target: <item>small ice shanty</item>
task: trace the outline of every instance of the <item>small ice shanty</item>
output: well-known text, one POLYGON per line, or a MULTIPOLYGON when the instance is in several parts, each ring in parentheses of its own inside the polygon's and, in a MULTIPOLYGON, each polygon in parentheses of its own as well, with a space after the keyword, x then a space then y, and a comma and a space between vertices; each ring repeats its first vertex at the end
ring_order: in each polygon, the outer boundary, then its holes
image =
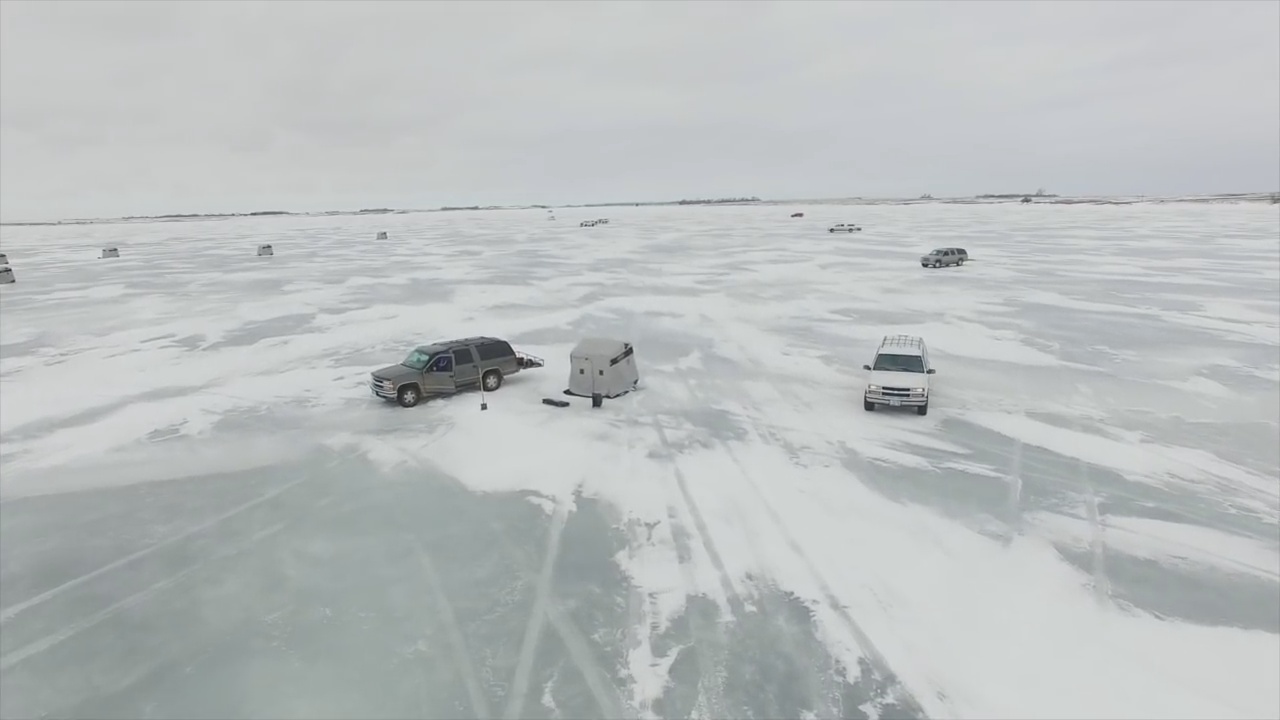
POLYGON ((9 263, 8 258, 6 253, 0 253, 0 265, 8 265, 9 263))
POLYGON ((569 384, 565 394, 591 398, 596 393, 606 398, 614 398, 636 389, 638 385, 638 372, 634 357, 634 348, 630 343, 604 338, 585 338, 578 343, 571 353, 569 384))
POLYGON ((0 266, 0 284, 8 284, 15 283, 16 281, 12 268, 6 265, 0 266))
POLYGON ((257 253, 258 256, 273 256, 274 253, 272 245, 268 244, 263 244, 258 246, 257 253))
POLYGON ((388 235, 386 231, 379 231, 376 236, 376 240, 388 240, 388 235))
POLYGON ((102 251, 101 258, 105 259, 108 258, 119 258, 119 252, 118 248, 111 247, 109 248, 104 248, 102 251))

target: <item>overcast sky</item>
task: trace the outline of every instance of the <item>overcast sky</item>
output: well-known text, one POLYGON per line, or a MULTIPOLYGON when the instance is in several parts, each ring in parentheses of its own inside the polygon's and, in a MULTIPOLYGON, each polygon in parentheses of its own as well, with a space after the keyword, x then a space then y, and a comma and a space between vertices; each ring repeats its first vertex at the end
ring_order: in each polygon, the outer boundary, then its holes
POLYGON ((747 195, 776 198, 945 195, 1046 190, 1064 194, 1156 194, 1276 190, 1280 185, 1280 1, 1038 2, 673 1, 467 2, 72 2, 5 0, 0 3, 0 215, 5 221, 163 213, 650 200, 747 195))

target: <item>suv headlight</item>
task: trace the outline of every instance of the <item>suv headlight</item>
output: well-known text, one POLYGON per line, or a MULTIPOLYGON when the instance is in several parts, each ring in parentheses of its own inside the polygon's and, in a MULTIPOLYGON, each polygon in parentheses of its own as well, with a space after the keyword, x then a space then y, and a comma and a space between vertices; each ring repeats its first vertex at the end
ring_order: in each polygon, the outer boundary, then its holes
POLYGON ((912 388, 912 392, 918 394, 922 394, 925 392, 925 388, 912 388))
POLYGON ((879 391, 882 389, 881 386, 877 385, 868 385, 866 390, 875 391, 879 391))

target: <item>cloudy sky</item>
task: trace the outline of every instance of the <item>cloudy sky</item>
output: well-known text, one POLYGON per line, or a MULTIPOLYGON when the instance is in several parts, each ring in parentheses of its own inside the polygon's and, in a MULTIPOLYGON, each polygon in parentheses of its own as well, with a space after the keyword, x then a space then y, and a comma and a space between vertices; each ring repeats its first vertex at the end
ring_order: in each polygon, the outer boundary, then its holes
POLYGON ((0 218, 8 221, 133 214, 646 200, 753 195, 775 198, 944 195, 1047 190, 1064 194, 1156 194, 1276 190, 1280 185, 1280 2, 1032 2, 695 1, 445 2, 72 2, 5 0, 0 5, 0 218))

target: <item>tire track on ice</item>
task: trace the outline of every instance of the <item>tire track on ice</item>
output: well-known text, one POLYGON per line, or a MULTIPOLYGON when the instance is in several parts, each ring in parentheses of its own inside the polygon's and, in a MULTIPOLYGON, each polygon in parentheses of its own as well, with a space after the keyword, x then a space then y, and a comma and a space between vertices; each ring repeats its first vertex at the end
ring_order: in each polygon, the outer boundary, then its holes
POLYGON ((265 539, 282 531, 289 523, 278 523, 254 534, 248 540, 238 543, 210 558, 190 566, 182 571, 112 604, 80 621, 67 626, 62 630, 25 645, 0 657, 0 672, 7 671, 18 664, 61 643, 119 613, 143 602, 205 569, 208 563, 231 557, 265 539))
MULTIPOLYGON (((728 649, 728 640, 722 623, 713 622, 709 629, 696 610, 686 602, 685 615, 689 623, 690 639, 699 673, 697 698, 695 710, 704 710, 708 717, 730 717, 724 693, 727 671, 725 667, 728 649)), ((671 444, 660 421, 654 418, 652 425, 672 469, 672 475, 686 513, 693 521, 697 534, 697 538, 713 567, 733 620, 745 614, 745 604, 733 584, 704 519, 689 489, 687 479, 678 464, 677 454, 671 444)), ((687 598, 704 596, 694 571, 691 536, 676 505, 667 503, 667 515, 687 598)))
POLYGON ((525 631, 504 715, 505 720, 517 720, 527 700, 529 677, 535 654, 548 614, 548 605, 552 590, 554 567, 560 551, 560 542, 563 530, 567 522, 570 502, 562 498, 556 505, 548 533, 547 548, 535 588, 534 604, 525 631))
POLYGON ((700 543, 706 552, 717 574, 719 584, 733 615, 740 616, 745 609, 745 605, 734 586, 712 538, 705 520, 688 487, 687 479, 678 464, 677 455, 672 447, 660 422, 654 419, 652 425, 669 460, 681 496, 698 533, 700 543))
MULTIPOLYGON (((593 700, 598 706, 601 718, 635 718, 635 713, 618 697, 609 675, 595 660, 590 643, 569 617, 555 597, 553 582, 546 585, 546 593, 542 613, 564 645, 571 661, 579 671, 593 700)), ((532 569, 536 564, 523 547, 514 543, 502 526, 490 520, 490 528, 503 547, 518 563, 522 574, 533 579, 536 587, 541 581, 540 576, 533 576, 532 569)), ((530 623, 534 622, 535 615, 531 615, 530 623)))
POLYGON ((477 718, 494 718, 490 710, 477 673, 469 648, 452 604, 449 600, 434 562, 414 530, 415 525, 407 515, 403 505, 392 496, 394 514, 402 528, 412 553, 421 571, 433 604, 440 614, 440 621, 448 642, 452 646, 454 662, 471 704, 471 709, 477 718))
MULTIPOLYGON (((815 582, 825 602, 857 642, 872 668, 882 679, 893 682, 904 696, 900 703, 910 708, 915 716, 923 718, 927 717, 922 704, 917 700, 912 692, 901 683, 886 657, 863 628, 853 617, 834 591, 817 565, 789 529, 786 523, 762 489, 753 472, 740 459, 729 443, 716 437, 717 443, 740 471, 747 485, 760 503, 775 529, 815 582)), ((793 462, 803 467, 801 451, 762 423, 758 416, 749 416, 748 420, 759 437, 769 439, 788 455, 793 462)), ((742 356, 753 366, 758 377, 762 378, 783 404, 795 409, 793 402, 777 389, 767 373, 744 352, 742 356)), ((683 378, 690 393, 700 402, 705 402, 701 395, 687 378, 683 378)), ((874 590, 868 589, 880 605, 885 605, 874 590)))
MULTIPOLYGON (((49 649, 71 638, 128 609, 146 601, 160 593, 208 569, 218 561, 231 558, 253 547, 262 541, 277 534, 305 516, 300 511, 292 518, 253 533, 249 538, 237 542, 194 564, 116 602, 97 612, 54 633, 27 644, 0 657, 0 671, 6 671, 25 660, 49 649)), ((333 493, 312 505, 311 512, 328 507, 338 498, 338 493, 333 493)))
POLYGON ((454 653, 454 665, 458 670, 472 706, 472 710, 477 718, 489 718, 493 717, 480 684, 470 652, 455 612, 443 589, 441 580, 433 562, 417 537, 410 534, 409 539, 414 555, 422 572, 433 601, 442 617, 441 622, 454 653))
MULTIPOLYGON (((21 613, 95 579, 109 572, 164 548, 203 532, 270 500, 312 479, 311 474, 288 483, 250 501, 236 507, 212 519, 123 557, 26 600, 0 610, 0 626, 8 622, 21 613)), ((340 460, 332 463, 325 469, 335 466, 340 460)))

